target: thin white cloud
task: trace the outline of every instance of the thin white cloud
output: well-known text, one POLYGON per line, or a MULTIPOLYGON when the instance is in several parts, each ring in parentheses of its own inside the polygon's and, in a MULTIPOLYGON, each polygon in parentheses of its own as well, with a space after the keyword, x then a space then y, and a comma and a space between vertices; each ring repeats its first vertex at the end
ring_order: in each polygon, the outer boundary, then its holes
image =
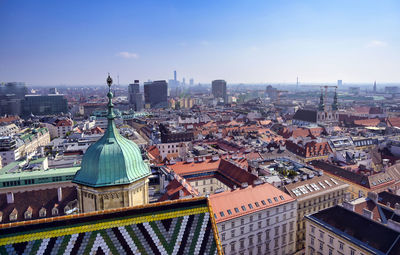
POLYGON ((204 46, 206 46, 210 45, 210 42, 205 40, 201 40, 203 41, 200 41, 200 44, 204 46))
POLYGON ((369 42, 366 46, 368 48, 377 48, 386 47, 388 44, 386 42, 378 40, 373 40, 369 42))
POLYGON ((129 52, 123 51, 125 52, 120 52, 116 54, 117 56, 128 59, 135 59, 139 58, 139 55, 136 53, 129 52))

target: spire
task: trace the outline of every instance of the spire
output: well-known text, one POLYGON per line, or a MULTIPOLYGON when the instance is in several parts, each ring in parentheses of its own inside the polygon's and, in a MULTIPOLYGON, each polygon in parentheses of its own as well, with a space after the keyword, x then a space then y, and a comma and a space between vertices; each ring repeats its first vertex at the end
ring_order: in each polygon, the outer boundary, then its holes
POLYGON ((332 106, 332 110, 334 111, 338 110, 337 95, 337 93, 335 89, 334 100, 332 106))
POLYGON ((113 82, 112 77, 111 79, 110 74, 108 74, 107 83, 109 90, 107 94, 108 100, 108 113, 107 117, 109 121, 109 122, 113 120, 114 120, 115 116, 114 111, 113 113, 113 108, 114 106, 112 102, 113 94, 111 91, 111 86, 113 82))
POLYGON ((324 111, 325 109, 325 107, 323 97, 323 93, 321 88, 321 93, 320 98, 319 109, 318 107, 319 111, 324 111))

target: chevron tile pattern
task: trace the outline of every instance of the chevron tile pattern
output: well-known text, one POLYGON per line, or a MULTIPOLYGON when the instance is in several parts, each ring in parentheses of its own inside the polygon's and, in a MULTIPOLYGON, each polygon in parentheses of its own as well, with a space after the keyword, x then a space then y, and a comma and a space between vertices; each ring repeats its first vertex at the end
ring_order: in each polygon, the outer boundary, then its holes
POLYGON ((167 219, 104 229, 100 230, 61 236, 5 245, 0 247, 0 254, 217 254, 216 244, 213 235, 211 222, 209 212, 167 219))

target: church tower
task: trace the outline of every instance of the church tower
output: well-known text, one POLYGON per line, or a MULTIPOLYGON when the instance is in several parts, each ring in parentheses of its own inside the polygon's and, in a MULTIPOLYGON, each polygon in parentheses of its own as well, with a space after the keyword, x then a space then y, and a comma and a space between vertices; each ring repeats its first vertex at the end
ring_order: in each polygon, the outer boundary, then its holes
POLYGON ((109 89, 107 94, 108 100, 108 115, 107 113, 108 124, 107 129, 102 138, 88 148, 82 160, 81 168, 74 177, 73 182, 78 185, 78 199, 80 212, 87 212, 146 204, 149 202, 148 185, 148 178, 151 173, 148 165, 143 161, 139 147, 133 142, 120 135, 114 123, 115 115, 113 109, 114 106, 112 102, 113 94, 111 91, 112 79, 108 75, 107 82, 109 89))

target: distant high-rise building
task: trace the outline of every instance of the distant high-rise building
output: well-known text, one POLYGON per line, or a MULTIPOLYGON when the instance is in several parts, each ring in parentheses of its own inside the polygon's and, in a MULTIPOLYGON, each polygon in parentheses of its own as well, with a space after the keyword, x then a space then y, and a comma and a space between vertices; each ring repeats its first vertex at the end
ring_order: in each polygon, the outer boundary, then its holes
POLYGON ((174 80, 176 83, 177 79, 177 73, 175 69, 174 74, 174 80))
POLYGON ((337 86, 340 87, 342 86, 342 80, 338 80, 337 82, 337 86))
POLYGON ((182 85, 185 86, 186 85, 185 80, 185 78, 182 78, 182 85))
POLYGON ((221 98, 225 101, 223 102, 227 102, 227 96, 226 81, 224 80, 215 80, 213 81, 212 82, 212 93, 215 98, 221 98))
POLYGON ((192 77, 190 80, 190 86, 193 86, 194 84, 194 79, 192 77))
POLYGON ((159 80, 161 81, 148 82, 144 84, 144 89, 145 105, 149 104, 151 108, 164 108, 168 107, 167 95, 168 91, 168 85, 166 81, 164 80, 159 80))
POLYGON ((26 95, 22 104, 23 116, 29 116, 30 114, 39 115, 55 115, 63 113, 68 113, 68 103, 66 98, 61 94, 49 94, 47 95, 26 95))
POLYGON ((11 83, 0 84, 0 115, 20 115, 21 113, 21 103, 24 99, 24 98, 28 91, 26 87, 25 83, 19 82, 9 82, 11 83))
POLYGON ((137 111, 141 111, 143 108, 143 95, 144 94, 140 93, 140 89, 139 80, 135 80, 133 84, 129 84, 128 90, 129 96, 129 103, 133 110, 137 111))
POLYGON ((373 92, 376 93, 377 89, 376 85, 376 81, 374 81, 373 92))

